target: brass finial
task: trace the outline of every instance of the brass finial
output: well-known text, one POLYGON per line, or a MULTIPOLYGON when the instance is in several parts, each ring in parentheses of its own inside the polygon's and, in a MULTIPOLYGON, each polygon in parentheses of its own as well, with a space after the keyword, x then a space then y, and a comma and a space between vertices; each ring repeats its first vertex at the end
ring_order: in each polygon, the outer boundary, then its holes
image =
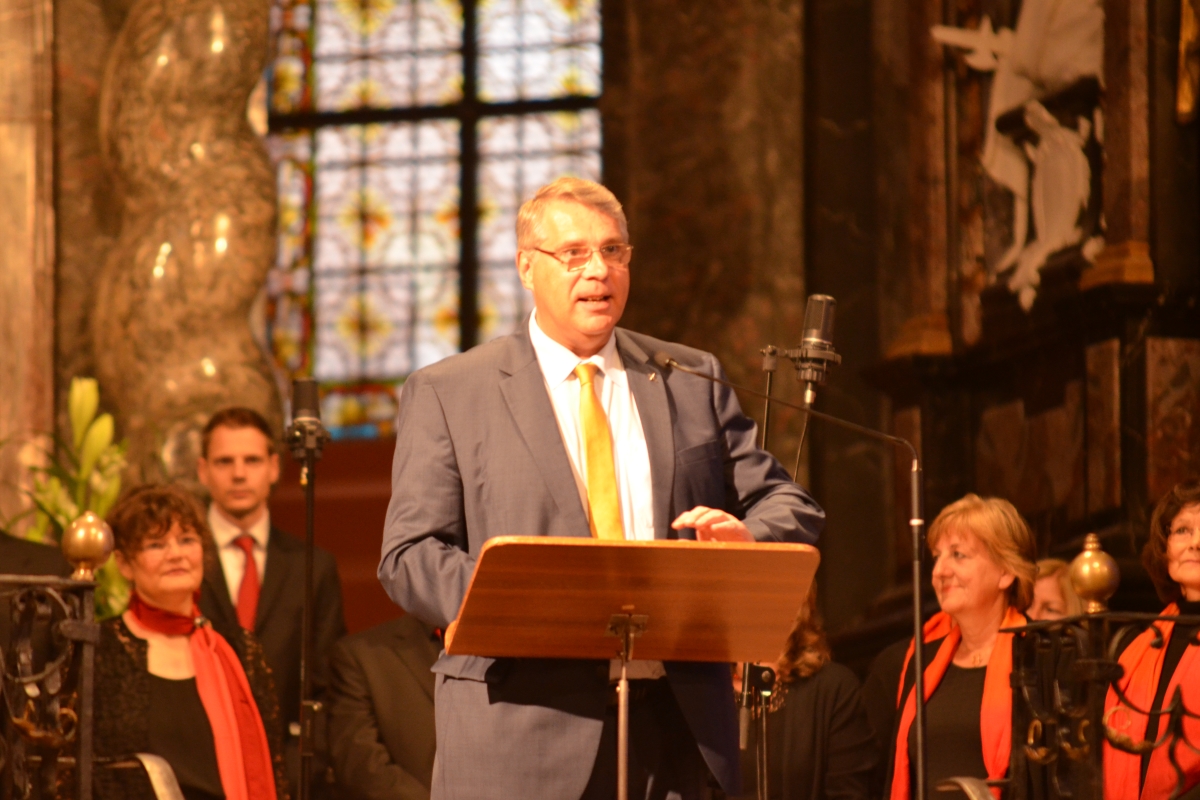
POLYGON ((105 564, 114 547, 114 540, 111 528, 100 516, 91 511, 87 511, 71 523, 63 533, 61 547, 66 558, 75 568, 72 579, 94 581, 94 571, 105 564))
POLYGON ((1116 561, 1102 549, 1099 537, 1094 532, 1086 536, 1083 552, 1072 561, 1070 572, 1070 577, 1073 588, 1085 605, 1085 612, 1089 614, 1101 613, 1107 609, 1106 602, 1115 592, 1119 584, 1120 576, 1116 561))

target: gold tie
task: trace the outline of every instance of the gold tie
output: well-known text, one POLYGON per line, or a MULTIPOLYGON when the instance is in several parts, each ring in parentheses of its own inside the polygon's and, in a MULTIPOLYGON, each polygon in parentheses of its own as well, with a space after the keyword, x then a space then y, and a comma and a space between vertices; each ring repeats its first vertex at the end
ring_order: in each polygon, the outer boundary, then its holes
POLYGON ((624 540, 624 535, 614 463, 612 438, 607 418, 593 385, 598 366, 592 363, 580 363, 574 372, 580 382, 580 418, 586 447, 586 473, 590 528, 593 538, 611 540, 624 540))

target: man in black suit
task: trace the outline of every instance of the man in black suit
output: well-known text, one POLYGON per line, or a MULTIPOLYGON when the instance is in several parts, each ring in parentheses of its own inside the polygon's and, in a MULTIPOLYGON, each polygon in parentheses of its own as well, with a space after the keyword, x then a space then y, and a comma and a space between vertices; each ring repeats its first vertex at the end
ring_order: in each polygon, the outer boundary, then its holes
POLYGON ((439 633, 432 627, 408 615, 342 639, 333 649, 330 666, 331 683, 327 697, 329 710, 329 750, 339 789, 338 796, 366 800, 429 800, 435 751, 434 676, 431 670, 442 647, 439 633))
MULTIPOLYGON (((287 733, 285 753, 289 779, 294 787, 299 781, 299 738, 300 661, 304 599, 304 543, 270 524, 268 501, 271 489, 279 476, 279 457, 271 429, 265 419, 252 409, 233 407, 215 413, 203 430, 197 475, 212 497, 208 520, 218 552, 218 563, 207 565, 199 606, 217 630, 236 630, 237 625, 254 632, 262 644, 274 677, 287 733)), ((312 678, 315 698, 320 699, 328 683, 328 659, 331 646, 345 634, 340 585, 334 557, 317 547, 314 554, 314 584, 312 678)))

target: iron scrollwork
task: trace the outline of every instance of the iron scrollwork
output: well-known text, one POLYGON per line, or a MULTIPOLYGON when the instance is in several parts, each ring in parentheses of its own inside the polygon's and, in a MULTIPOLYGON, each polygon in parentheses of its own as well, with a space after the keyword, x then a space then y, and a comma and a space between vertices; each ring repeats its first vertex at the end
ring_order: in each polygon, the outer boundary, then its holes
POLYGON ((61 578, 0 575, 0 632, 7 630, 8 636, 0 636, 0 732, 0 798, 8 800, 44 800, 48 798, 67 797, 91 800, 92 720, 94 650, 99 630, 94 620, 94 582, 61 578))
MULTIPOLYGON (((1101 612, 1049 622, 1036 622, 1014 630, 1013 707, 1014 741, 1009 772, 1012 797, 1036 800, 1104 800, 1104 744, 1138 756, 1166 746, 1178 781, 1172 799, 1182 796, 1185 777, 1176 755, 1181 746, 1200 752, 1200 742, 1189 741, 1183 721, 1200 718, 1196 709, 1188 709, 1179 690, 1157 711, 1137 707, 1124 693, 1119 683, 1125 672, 1117 660, 1122 646, 1157 620, 1170 619, 1180 626, 1200 625, 1200 617, 1163 617, 1153 614, 1101 612), (1167 721, 1153 741, 1143 741, 1118 732, 1111 725, 1114 715, 1130 712, 1167 721), (1105 704, 1111 688, 1119 704, 1105 711, 1105 704)), ((1152 647, 1162 648, 1166 644, 1156 626, 1152 647)))

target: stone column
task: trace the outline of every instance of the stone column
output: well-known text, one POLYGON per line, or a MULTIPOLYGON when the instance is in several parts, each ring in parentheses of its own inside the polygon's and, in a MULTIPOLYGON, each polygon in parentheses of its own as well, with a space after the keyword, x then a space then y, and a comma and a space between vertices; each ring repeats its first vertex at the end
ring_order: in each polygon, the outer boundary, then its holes
POLYGON ((26 507, 22 489, 29 473, 21 468, 20 453, 31 434, 51 432, 54 419, 53 337, 54 277, 53 150, 52 112, 53 92, 53 0, 0 0, 0 343, 0 443, 0 522, 26 507))
POLYGON ((892 8, 892 14, 904 13, 907 27, 910 84, 907 122, 910 174, 908 189, 909 219, 909 256, 905 263, 889 265, 891 269, 901 271, 906 279, 899 283, 908 289, 903 298, 884 298, 883 303, 904 303, 907 307, 900 313, 904 321, 895 337, 886 346, 887 359, 950 354, 952 346, 948 317, 948 250, 946 134, 946 89, 943 48, 931 36, 931 27, 942 22, 942 0, 920 0, 892 8))
POLYGON ((1080 288, 1085 289, 1104 284, 1153 283, 1154 271, 1150 250, 1150 145, 1148 3, 1125 0, 1105 0, 1105 90, 1102 102, 1106 158, 1103 189, 1107 244, 1094 263, 1080 278, 1080 288))
POLYGON ((274 258, 276 201, 273 173, 261 140, 250 127, 245 108, 267 59, 268 1, 135 0, 111 51, 100 103, 102 151, 123 192, 121 231, 106 260, 97 289, 91 323, 95 362, 106 400, 116 406, 120 426, 130 440, 131 479, 191 476, 201 427, 218 407, 235 403, 259 410, 280 430, 282 410, 269 365, 250 332, 249 311, 274 258))
MULTIPOLYGON (((762 388, 760 348, 769 343, 785 348, 798 344, 806 302, 803 274, 802 3, 798 0, 718 0, 688 4, 657 0, 607 0, 603 5, 605 33, 605 89, 601 104, 605 130, 605 179, 625 205, 630 221, 634 255, 631 296, 622 325, 717 353, 734 381, 762 388)), ((795 452, 796 420, 779 411, 773 449, 790 464, 795 452)), ((795 398, 797 387, 791 366, 783 361, 777 383, 779 395, 795 398)), ((743 398, 746 412, 761 420, 761 400, 743 398)))

